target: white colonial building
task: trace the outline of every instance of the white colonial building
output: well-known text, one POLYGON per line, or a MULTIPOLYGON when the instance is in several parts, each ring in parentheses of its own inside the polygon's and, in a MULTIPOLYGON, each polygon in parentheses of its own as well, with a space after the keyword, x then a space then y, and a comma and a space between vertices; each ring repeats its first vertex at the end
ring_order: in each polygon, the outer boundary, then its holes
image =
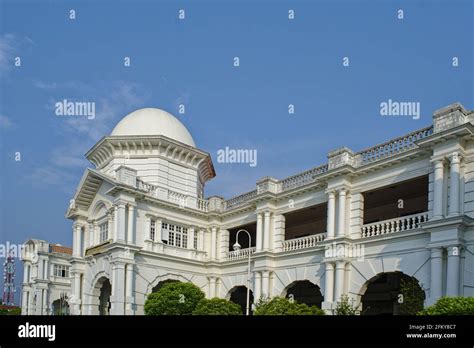
POLYGON ((442 296, 474 296, 474 114, 457 103, 434 112, 433 125, 359 152, 344 147, 329 153, 327 163, 282 180, 266 177, 257 182, 254 190, 226 200, 217 196, 204 198, 205 183, 215 176, 211 155, 197 148, 190 133, 175 117, 159 109, 141 109, 129 114, 118 123, 110 135, 101 139, 86 155, 96 168, 86 168, 66 216, 73 221, 73 250, 36 240, 28 241, 38 252, 26 258, 22 306, 24 314, 58 313, 58 305, 67 300, 72 314, 143 314, 146 296, 168 281, 192 282, 203 290, 209 298, 221 296, 243 305, 246 296, 248 255, 251 255, 251 300, 266 296, 292 296, 299 301, 320 306, 329 313, 344 293, 362 305, 364 314, 397 313, 400 286, 403 281, 414 280, 424 296, 425 305, 431 304, 442 296), (251 234, 251 244, 245 232, 239 235, 240 252, 232 249, 239 229, 244 229, 251 234))

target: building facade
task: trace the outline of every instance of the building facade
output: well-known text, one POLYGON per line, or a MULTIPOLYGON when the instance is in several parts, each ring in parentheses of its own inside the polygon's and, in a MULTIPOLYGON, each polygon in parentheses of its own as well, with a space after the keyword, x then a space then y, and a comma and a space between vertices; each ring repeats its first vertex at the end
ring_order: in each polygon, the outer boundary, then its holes
POLYGON ((343 294, 359 305, 364 314, 398 313, 401 284, 411 281, 420 289, 426 307, 442 296, 474 296, 474 113, 455 103, 435 112, 430 126, 359 152, 344 147, 329 153, 327 163, 282 180, 266 177, 257 182, 254 190, 226 200, 217 196, 204 198, 205 183, 216 175, 210 155, 196 147, 191 135, 175 117, 160 109, 141 109, 130 114, 120 121, 109 136, 103 138, 85 155, 96 167, 86 169, 67 212, 67 218, 73 220, 73 248, 70 254, 43 241, 31 240, 40 252, 24 259, 23 308, 23 314, 54 314, 53 305, 65 293, 71 314, 143 314, 146 296, 168 281, 192 282, 203 290, 207 297, 226 298, 241 304, 245 302, 248 258, 251 257, 251 300, 255 301, 263 296, 293 296, 297 301, 318 305, 330 314, 343 294), (240 250, 233 250, 237 233, 242 228, 250 233, 239 233, 240 250))

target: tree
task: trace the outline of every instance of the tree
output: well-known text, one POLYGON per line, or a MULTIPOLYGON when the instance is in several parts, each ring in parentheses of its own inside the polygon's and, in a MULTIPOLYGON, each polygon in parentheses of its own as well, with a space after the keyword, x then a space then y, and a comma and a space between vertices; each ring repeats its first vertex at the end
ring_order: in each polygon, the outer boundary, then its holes
POLYGON ((199 302, 204 298, 204 294, 200 288, 191 283, 172 282, 174 283, 168 283, 164 285, 157 292, 149 294, 147 299, 145 302, 144 310, 146 315, 191 315, 199 302))
POLYGON ((423 291, 419 285, 417 280, 413 278, 409 280, 401 279, 400 288, 401 302, 398 307, 400 315, 415 315, 423 309, 424 295, 423 291))
POLYGON ((435 304, 431 306, 426 308, 418 313, 418 315, 474 315, 474 297, 441 297, 435 304))
POLYGON ((195 315, 242 315, 242 311, 239 305, 227 300, 219 298, 215 298, 211 299, 202 299, 198 304, 192 314, 195 315))
POLYGON ((334 310, 334 315, 359 315, 360 313, 360 303, 358 307, 354 305, 354 301, 353 299, 349 300, 349 297, 346 295, 342 295, 340 299, 341 300, 337 302, 336 308, 334 310))
POLYGON ((261 298, 256 305, 256 308, 254 312, 255 315, 324 315, 324 311, 315 306, 310 307, 303 303, 297 303, 296 301, 280 297, 274 297, 273 299, 261 298))

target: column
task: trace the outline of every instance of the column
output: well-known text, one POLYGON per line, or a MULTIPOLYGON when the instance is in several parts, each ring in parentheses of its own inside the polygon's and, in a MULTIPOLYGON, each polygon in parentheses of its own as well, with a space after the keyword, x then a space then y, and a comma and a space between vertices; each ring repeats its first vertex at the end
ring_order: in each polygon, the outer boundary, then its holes
POLYGON ((337 237, 341 237, 345 235, 345 222, 346 202, 346 193, 345 189, 341 189, 339 192, 339 198, 338 196, 339 201, 338 212, 338 224, 337 237))
POLYGON ((125 297, 124 299, 125 291, 124 287, 125 285, 125 264, 121 263, 116 263, 112 265, 112 275, 113 277, 112 282, 111 311, 110 311, 112 315, 124 315, 125 303, 125 297))
POLYGON ((269 279, 270 275, 269 271, 263 271, 262 274, 262 279, 261 292, 263 297, 269 297, 269 279))
MULTIPOLYGON (((230 234, 228 230, 221 229, 219 230, 220 236, 220 248, 219 257, 221 260, 225 260, 229 249, 229 244, 230 234)), ((247 238, 247 235, 243 237, 247 238)))
POLYGON ((270 246, 270 214, 272 214, 268 211, 267 210, 264 214, 264 223, 263 242, 263 250, 268 251, 270 246))
POLYGON ((213 298, 215 297, 216 283, 216 278, 214 277, 209 277, 209 298, 213 298))
POLYGON ((188 231, 187 248, 190 249, 194 249, 194 241, 195 231, 193 227, 189 228, 188 227, 188 231))
POLYGON ((459 200, 460 194, 459 196, 460 190, 460 158, 459 154, 455 151, 450 158, 450 188, 449 211, 449 216, 456 216, 460 214, 459 200))
POLYGON ((443 217, 443 191, 444 161, 442 160, 435 161, 434 176, 434 184, 433 207, 433 219, 438 219, 443 217))
POLYGON ((81 255, 81 248, 82 250, 81 241, 81 225, 75 223, 73 229, 74 227, 74 236, 73 251, 73 255, 76 257, 80 257, 81 255))
POLYGON ((217 239, 217 229, 216 227, 212 227, 211 230, 211 259, 214 260, 216 259, 217 239))
POLYGON ((335 298, 334 301, 338 302, 343 294, 344 292, 345 269, 345 267, 346 261, 338 261, 336 262, 335 281, 335 289, 334 294, 335 298))
POLYGON ((430 302, 431 304, 435 303, 437 299, 439 299, 442 295, 442 260, 443 248, 431 248, 430 272, 430 302))
POLYGON ((263 246, 263 215, 260 211, 260 213, 257 213, 257 222, 256 241, 256 250, 257 252, 262 250, 263 246))
POLYGON ((22 308, 21 314, 24 315, 28 315, 28 291, 24 290, 23 289, 22 296, 22 302, 21 310, 22 308))
MULTIPOLYGON (((114 239, 114 222, 113 215, 110 211, 107 216, 108 229, 107 230, 108 232, 107 239, 114 239)), ((97 239, 98 243, 96 244, 100 244, 101 243, 100 238, 100 230, 97 223, 96 225, 97 239)))
POLYGON ((48 313, 48 306, 47 299, 48 291, 47 289, 43 289, 42 292, 42 315, 47 315, 48 313))
POLYGON ((23 283, 28 283, 29 281, 28 277, 29 269, 28 271, 29 265, 25 263, 23 277, 23 283))
POLYGON ((115 239, 114 241, 120 241, 125 242, 126 240, 125 232, 126 228, 125 223, 125 204, 121 203, 117 205, 116 205, 114 209, 115 209, 115 219, 114 223, 115 231, 114 233, 115 239))
POLYGON ((81 295, 80 291, 81 285, 80 278, 81 280, 81 275, 80 273, 76 271, 73 276, 73 298, 71 302, 72 302, 73 308, 73 314, 78 315, 80 314, 81 295))
POLYGON ((447 277, 446 292, 446 296, 459 296, 459 291, 460 269, 460 246, 452 246, 447 248, 448 253, 447 268, 447 277))
POLYGON ((204 246, 204 230, 201 229, 199 232, 199 242, 198 240, 199 248, 197 248, 201 251, 204 251, 205 247, 204 246))
POLYGON ((40 280, 44 280, 44 260, 40 258, 37 263, 38 265, 38 270, 37 279, 40 280))
POLYGON ((328 200, 327 227, 327 239, 334 238, 335 232, 335 195, 334 191, 329 191, 328 194, 328 200))
POLYGON ((333 263, 326 263, 325 266, 325 280, 324 301, 326 302, 333 302, 334 300, 334 267, 333 263))
POLYGON ((261 295, 262 283, 262 277, 260 272, 254 272, 254 303, 257 303, 260 298, 261 298, 262 294, 261 295))
POLYGON ((134 276, 134 264, 127 264, 126 271, 126 314, 133 314, 134 310, 133 306, 135 301, 134 300, 133 294, 134 276))
POLYGON ((128 219, 127 238, 127 243, 132 245, 135 238, 134 223, 134 218, 135 217, 134 212, 134 207, 133 205, 129 205, 128 208, 128 219))
POLYGON ((285 239, 285 224, 286 220, 284 215, 283 214, 279 214, 276 216, 274 216, 274 225, 273 246, 273 251, 275 252, 279 252, 283 250, 283 243, 285 239))

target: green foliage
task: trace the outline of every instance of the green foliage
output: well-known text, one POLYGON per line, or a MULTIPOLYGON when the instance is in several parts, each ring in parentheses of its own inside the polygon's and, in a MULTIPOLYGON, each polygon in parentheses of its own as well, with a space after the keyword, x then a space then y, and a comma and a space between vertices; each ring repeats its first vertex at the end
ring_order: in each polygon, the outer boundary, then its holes
POLYGON ((0 315, 21 315, 21 308, 17 307, 9 309, 0 309, 0 315))
POLYGON ((424 295, 423 291, 419 285, 417 279, 412 278, 406 282, 404 279, 401 279, 400 292, 401 298, 402 300, 398 307, 400 315, 415 315, 423 309, 424 295))
POLYGON ((441 297, 435 304, 431 306, 426 308, 418 313, 418 315, 474 315, 474 297, 441 297))
POLYGON ((341 300, 337 302, 336 308, 334 310, 334 315, 359 315, 360 313, 360 304, 357 306, 354 305, 354 299, 350 300, 348 296, 346 295, 342 295, 340 299, 341 300))
POLYGON ((147 299, 145 302, 144 310, 146 315, 191 315, 200 301, 204 298, 204 294, 200 288, 191 283, 172 282, 163 285, 157 292, 149 294, 147 299))
POLYGON ((242 311, 239 305, 227 300, 219 298, 215 298, 211 299, 202 299, 198 304, 192 314, 195 315, 242 315, 242 311))
POLYGON ((301 303, 297 303, 296 301, 280 297, 275 297, 271 299, 266 298, 262 298, 257 302, 256 307, 254 313, 256 315, 324 315, 324 311, 323 311, 315 306, 310 307, 305 304, 301 303))

